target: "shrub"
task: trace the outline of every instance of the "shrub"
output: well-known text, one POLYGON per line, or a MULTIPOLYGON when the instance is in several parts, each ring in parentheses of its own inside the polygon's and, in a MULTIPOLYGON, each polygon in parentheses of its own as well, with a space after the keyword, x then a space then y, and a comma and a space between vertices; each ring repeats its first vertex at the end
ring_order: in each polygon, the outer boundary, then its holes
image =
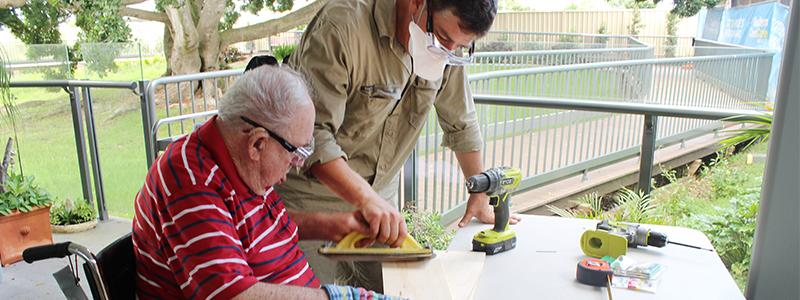
POLYGON ((79 198, 78 201, 74 201, 67 197, 66 200, 57 200, 50 211, 50 223, 53 225, 68 225, 84 223, 96 219, 97 215, 96 209, 86 201, 79 198))
POLYGON ((22 177, 24 175, 9 172, 6 182, 3 186, 7 191, 0 195, 0 214, 7 216, 15 210, 23 212, 27 212, 38 206, 47 205, 52 203, 52 199, 49 193, 45 190, 39 187, 33 183, 35 176, 22 177))
POLYGON ((455 230, 449 231, 437 222, 441 219, 441 215, 435 212, 419 212, 412 210, 404 210, 402 213, 405 219, 409 233, 421 246, 430 245, 432 249, 441 250, 445 250, 448 246, 455 234, 455 230))
POLYGON ((280 45, 273 48, 272 53, 275 58, 280 62, 281 62, 285 59, 284 58, 289 56, 295 49, 297 45, 298 44, 291 44, 287 45, 280 45))

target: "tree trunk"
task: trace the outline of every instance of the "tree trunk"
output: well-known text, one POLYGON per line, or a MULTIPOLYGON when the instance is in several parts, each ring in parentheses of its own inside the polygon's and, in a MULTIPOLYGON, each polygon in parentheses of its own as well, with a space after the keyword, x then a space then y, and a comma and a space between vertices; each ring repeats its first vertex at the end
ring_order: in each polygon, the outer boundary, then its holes
MULTIPOLYGON (((164 31, 163 45, 163 49, 165 56, 166 61, 169 62, 172 56, 173 39, 172 38, 170 25, 169 27, 168 24, 165 24, 164 31)), ((167 62, 167 68, 165 72, 162 76, 169 76, 173 75, 171 64, 167 62)))
POLYGON ((173 42, 171 56, 168 61, 168 64, 172 70, 173 75, 177 75, 194 74, 200 72, 202 68, 202 63, 199 52, 200 41, 200 37, 191 16, 192 14, 190 5, 183 5, 179 8, 168 6, 165 7, 165 12, 171 23, 170 29, 173 42))

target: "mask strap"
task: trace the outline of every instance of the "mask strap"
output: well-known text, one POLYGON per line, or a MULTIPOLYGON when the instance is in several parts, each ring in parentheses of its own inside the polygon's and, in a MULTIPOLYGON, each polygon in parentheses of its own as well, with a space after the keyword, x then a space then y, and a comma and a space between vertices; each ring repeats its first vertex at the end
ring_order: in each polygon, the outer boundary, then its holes
POLYGON ((418 24, 421 20, 421 16, 422 14, 425 10, 425 5, 426 7, 427 0, 425 0, 423 3, 423 5, 418 17, 417 20, 414 20, 414 18, 413 14, 411 15, 412 19, 412 21, 416 24, 418 24))

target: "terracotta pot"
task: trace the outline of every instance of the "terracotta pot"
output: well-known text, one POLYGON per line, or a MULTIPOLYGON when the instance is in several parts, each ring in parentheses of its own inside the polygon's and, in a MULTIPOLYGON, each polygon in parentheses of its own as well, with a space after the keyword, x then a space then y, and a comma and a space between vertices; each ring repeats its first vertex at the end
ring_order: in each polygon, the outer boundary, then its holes
POLYGON ((98 223, 96 219, 90 221, 82 223, 77 224, 65 225, 52 225, 52 233, 75 233, 84 231, 96 227, 98 223))
POLYGON ((0 215, 0 262, 3 266, 7 266, 12 263, 22 260, 22 251, 30 247, 49 244, 53 244, 49 214, 50 206, 39 206, 28 212, 21 212, 17 211, 13 212, 7 216, 0 215))

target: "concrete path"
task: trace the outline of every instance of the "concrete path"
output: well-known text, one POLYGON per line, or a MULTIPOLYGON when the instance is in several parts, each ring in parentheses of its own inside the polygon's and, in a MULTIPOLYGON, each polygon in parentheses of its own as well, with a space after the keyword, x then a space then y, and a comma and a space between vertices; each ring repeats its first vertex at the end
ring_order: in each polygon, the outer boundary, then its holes
MULTIPOLYGON (((21 261, 2 268, 3 277, 4 281, 0 285, 0 299, 26 300, 31 299, 66 299, 52 275, 55 272, 68 265, 68 258, 38 261, 32 264, 21 261)), ((83 232, 66 234, 58 233, 53 234, 54 243, 70 241, 83 245, 96 254, 106 246, 131 230, 131 220, 112 216, 109 220, 99 222, 97 227, 83 232)), ((81 285, 88 298, 92 300, 90 288, 86 282, 82 267, 83 260, 78 258, 79 275, 81 280, 81 285)))

